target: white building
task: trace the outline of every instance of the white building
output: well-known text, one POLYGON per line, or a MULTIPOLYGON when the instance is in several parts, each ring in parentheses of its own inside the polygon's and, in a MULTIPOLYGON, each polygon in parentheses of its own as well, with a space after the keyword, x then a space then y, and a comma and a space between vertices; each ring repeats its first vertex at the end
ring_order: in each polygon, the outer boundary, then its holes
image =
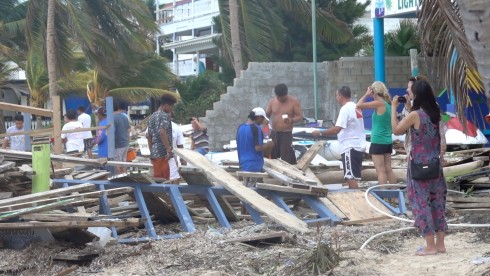
POLYGON ((171 68, 175 74, 182 77, 197 74, 199 70, 198 64, 192 60, 196 57, 204 64, 207 69, 213 65, 207 57, 212 54, 218 54, 218 48, 213 44, 212 39, 221 35, 215 32, 212 18, 219 15, 218 0, 156 0, 156 13, 157 23, 161 32, 156 45, 162 50, 170 50, 173 54, 173 60, 171 68))

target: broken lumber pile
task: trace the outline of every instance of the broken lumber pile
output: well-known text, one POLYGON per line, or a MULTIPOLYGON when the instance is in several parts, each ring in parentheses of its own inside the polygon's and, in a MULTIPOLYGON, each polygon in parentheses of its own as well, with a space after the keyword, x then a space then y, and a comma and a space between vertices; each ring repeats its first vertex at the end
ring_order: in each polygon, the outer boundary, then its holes
POLYGON ((476 209, 482 211, 490 211, 490 197, 486 196, 487 197, 472 197, 468 196, 462 197, 450 196, 452 197, 447 197, 447 207, 461 210, 462 209, 476 209))

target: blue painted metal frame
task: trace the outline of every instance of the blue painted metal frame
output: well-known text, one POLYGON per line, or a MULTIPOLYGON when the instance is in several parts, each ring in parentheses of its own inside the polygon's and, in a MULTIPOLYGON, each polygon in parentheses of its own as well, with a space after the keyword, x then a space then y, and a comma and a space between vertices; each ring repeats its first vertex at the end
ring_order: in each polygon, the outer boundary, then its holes
POLYGON ((371 194, 382 204, 394 214, 397 215, 406 214, 405 197, 404 199, 403 191, 399 190, 371 190, 371 194), (398 208, 394 207, 389 203, 382 199, 384 198, 394 198, 398 199, 398 208))
MULTIPOLYGON (((106 194, 104 194, 100 197, 99 202, 99 212, 102 214, 108 215, 112 215, 112 214, 108 200, 108 198, 106 194)), ((112 237, 117 238, 118 236, 117 232, 116 227, 112 226, 111 229, 112 233, 112 237)), ((105 190, 105 185, 98 185, 98 189, 101 191, 105 190)))
MULTIPOLYGON (((144 199, 142 194, 146 192, 161 193, 162 191, 169 194, 184 231, 190 232, 194 232, 196 229, 183 199, 182 193, 188 193, 204 195, 209 202, 220 225, 225 228, 231 228, 231 225, 227 219, 217 199, 217 196, 230 195, 232 194, 222 187, 212 187, 200 185, 150 184, 104 181, 89 181, 97 186, 99 190, 103 190, 109 187, 113 188, 120 187, 130 187, 134 188, 134 195, 146 229, 148 236, 136 239, 118 239, 119 242, 127 242, 146 241, 154 239, 166 239, 180 237, 182 235, 171 235, 161 236, 157 235, 144 199)), ((277 205, 292 215, 293 213, 284 200, 284 198, 301 198, 318 214, 319 218, 304 221, 310 223, 329 221, 332 226, 342 221, 330 211, 316 196, 306 195, 300 195, 292 193, 259 189, 254 189, 261 195, 269 198, 277 205)), ((403 193, 400 190, 386 191, 377 190, 372 192, 375 197, 395 214, 405 213, 403 193), (379 197, 398 197, 400 204, 400 208, 394 208, 379 197)), ((264 222, 259 212, 252 207, 251 205, 244 203, 246 209, 255 223, 260 224, 264 222)), ((64 187, 71 185, 86 183, 86 181, 81 180, 53 179, 54 183, 64 187)), ((105 195, 101 197, 100 206, 101 213, 109 215, 111 214, 107 198, 105 195)), ((112 228, 113 236, 117 237, 116 229, 112 228)))

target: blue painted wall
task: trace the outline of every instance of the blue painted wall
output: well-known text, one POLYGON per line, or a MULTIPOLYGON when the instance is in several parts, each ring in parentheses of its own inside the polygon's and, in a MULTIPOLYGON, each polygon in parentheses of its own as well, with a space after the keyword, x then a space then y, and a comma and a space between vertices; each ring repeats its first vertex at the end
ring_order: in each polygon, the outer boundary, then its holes
POLYGON ((63 98, 66 106, 66 110, 72 109, 76 110, 79 106, 84 106, 85 108, 85 112, 88 114, 92 114, 92 108, 90 103, 87 97, 73 96, 68 96, 63 98))

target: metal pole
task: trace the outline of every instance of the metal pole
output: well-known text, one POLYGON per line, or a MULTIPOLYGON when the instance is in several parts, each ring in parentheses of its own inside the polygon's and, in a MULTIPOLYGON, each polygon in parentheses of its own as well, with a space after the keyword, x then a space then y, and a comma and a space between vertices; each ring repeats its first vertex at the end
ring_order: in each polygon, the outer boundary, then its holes
POLYGON ((312 8, 312 33, 313 55, 313 72, 314 100, 314 114, 315 120, 318 120, 318 91, 317 70, 317 51, 316 34, 317 30, 316 25, 316 0, 312 0, 312 4, 311 2, 312 8))
POLYGON ((373 18, 374 32, 374 57, 375 81, 385 82, 385 61, 384 38, 384 18, 373 18))

